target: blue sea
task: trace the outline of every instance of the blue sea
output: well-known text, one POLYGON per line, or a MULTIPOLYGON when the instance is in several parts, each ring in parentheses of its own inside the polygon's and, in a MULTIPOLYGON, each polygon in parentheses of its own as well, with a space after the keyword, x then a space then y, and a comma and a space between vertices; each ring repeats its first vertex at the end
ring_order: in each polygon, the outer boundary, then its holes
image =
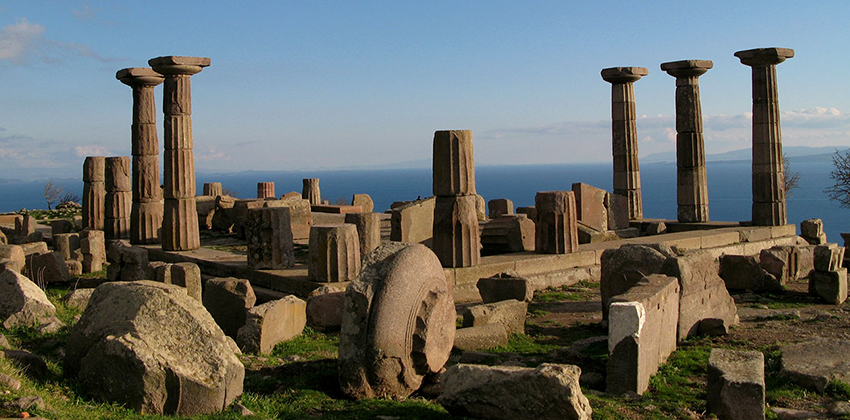
MULTIPOLYGON (((366 193, 372 197, 376 211, 384 211, 395 201, 410 200, 431 195, 431 170, 424 168, 412 169, 352 170, 301 172, 248 172, 225 174, 197 173, 197 185, 199 194, 205 182, 218 182, 241 198, 256 197, 256 182, 274 182, 278 196, 290 191, 301 191, 303 178, 319 178, 322 197, 334 203, 341 200, 350 201, 353 194, 366 193)), ((573 182, 582 182, 612 191, 612 168, 610 164, 564 164, 560 165, 499 166, 476 166, 476 186, 478 193, 486 199, 509 198, 516 207, 533 205, 536 191, 555 190, 569 190, 573 182)), ((792 158, 791 171, 800 172, 799 189, 794 189, 787 201, 789 223, 799 224, 803 219, 822 218, 829 241, 843 244, 838 232, 850 232, 850 209, 842 209, 822 192, 830 185, 829 174, 832 168, 829 162, 796 161, 792 158)), ((710 219, 714 221, 743 221, 751 219, 751 165, 749 161, 707 162, 709 189, 710 219)), ((676 219, 676 163, 641 164, 641 177, 645 218, 676 219)), ((36 182, 0 182, 0 212, 18 211, 22 208, 38 209, 47 207, 43 197, 44 181, 36 182)), ((53 180, 68 192, 82 195, 82 180, 53 180)))

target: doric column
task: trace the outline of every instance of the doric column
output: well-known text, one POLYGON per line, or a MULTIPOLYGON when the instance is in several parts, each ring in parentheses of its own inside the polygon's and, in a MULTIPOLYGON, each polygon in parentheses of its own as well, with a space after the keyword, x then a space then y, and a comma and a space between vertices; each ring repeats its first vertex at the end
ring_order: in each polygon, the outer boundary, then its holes
POLYGON ((303 184, 302 193, 302 199, 305 199, 309 201, 310 205, 318 205, 322 204, 321 198, 321 194, 319 186, 319 178, 309 178, 301 180, 303 184))
POLYGON ((614 193, 628 197, 629 219, 633 220, 643 218, 638 157, 638 149, 636 123, 636 112, 633 83, 648 74, 648 69, 641 67, 615 67, 603 69, 600 74, 604 80, 612 84, 612 108, 613 178, 614 193))
POLYGON ((711 60, 683 60, 661 64, 661 69, 676 78, 676 125, 677 135, 676 139, 677 159, 677 217, 679 222, 709 222, 708 194, 703 132, 703 127, 698 78, 714 66, 711 60))
POLYGON ((475 182, 473 143, 472 131, 468 130, 435 131, 433 146, 433 161, 432 186, 435 197, 435 206, 433 216, 433 231, 432 248, 444 267, 467 267, 480 265, 480 240, 475 182))
POLYGON ((170 251, 194 250, 200 247, 199 228, 195 199, 196 191, 194 165, 191 114, 191 93, 190 76, 199 72, 210 64, 210 58, 196 57, 166 56, 149 59, 149 65, 157 72, 165 76, 163 109, 165 117, 164 124, 164 167, 165 201, 161 236, 163 249, 170 251))
POLYGON ((752 224, 762 226, 775 226, 787 224, 784 176, 783 170, 780 117, 775 66, 794 56, 794 50, 783 48, 760 48, 736 52, 735 56, 739 58, 743 64, 752 67, 753 125, 752 152, 753 156, 752 193, 753 197, 752 224))
POLYGON ((221 182, 216 182, 212 183, 205 183, 203 187, 203 196, 210 196, 214 197, 218 196, 223 195, 223 188, 221 182))
POLYGON ((274 182, 259 182, 257 185, 257 198, 260 199, 271 198, 275 198, 275 186, 274 182))
POLYGON ((163 76, 149 68, 127 68, 116 72, 116 78, 133 89, 133 113, 131 129, 132 147, 132 205, 130 219, 130 242, 134 244, 143 244, 160 243, 159 232, 162 226, 163 210, 159 171, 159 147, 156 126, 156 113, 154 87, 163 82, 163 76))
POLYGON ((82 201, 82 207, 83 227, 89 229, 100 230, 104 230, 105 204, 105 157, 101 156, 87 156, 84 162, 83 169, 83 179, 84 185, 82 201))
POLYGON ((106 239, 125 239, 129 237, 131 202, 132 204, 132 187, 130 173, 130 158, 126 156, 110 157, 105 159, 105 188, 106 192, 104 200, 105 206, 104 231, 106 239))

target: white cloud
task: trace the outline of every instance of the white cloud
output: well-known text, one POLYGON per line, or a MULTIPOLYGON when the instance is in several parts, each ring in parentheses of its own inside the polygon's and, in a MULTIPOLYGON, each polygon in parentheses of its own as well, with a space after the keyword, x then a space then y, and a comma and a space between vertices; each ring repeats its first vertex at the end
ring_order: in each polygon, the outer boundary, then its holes
POLYGON ((89 6, 84 4, 80 9, 73 9, 72 14, 78 19, 84 21, 88 21, 94 19, 96 15, 97 11, 89 6))
POLYGON ((39 46, 44 40, 43 36, 45 29, 41 24, 31 24, 25 19, 21 19, 14 24, 3 27, 0 31, 0 59, 7 60, 15 64, 20 64, 24 61, 27 54, 39 48, 39 46))
POLYGON ((232 158, 229 155, 222 151, 218 150, 218 148, 214 146, 211 146, 199 149, 197 147, 194 151, 194 156, 195 160, 203 162, 218 161, 228 161, 232 158))
POLYGON ((85 145, 83 146, 75 146, 74 149, 76 156, 84 157, 89 156, 108 156, 112 154, 109 149, 103 146, 97 145, 85 145))

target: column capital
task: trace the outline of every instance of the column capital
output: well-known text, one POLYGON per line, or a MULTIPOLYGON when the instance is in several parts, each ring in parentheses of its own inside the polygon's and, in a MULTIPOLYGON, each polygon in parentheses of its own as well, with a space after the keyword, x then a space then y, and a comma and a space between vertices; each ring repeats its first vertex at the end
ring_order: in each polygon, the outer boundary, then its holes
POLYGON ((149 60, 149 65, 157 72, 166 75, 192 75, 200 72, 205 67, 209 66, 211 62, 210 58, 206 57, 167 56, 161 56, 149 60))
POLYGON ((697 77, 702 75, 712 68, 713 68, 713 62, 709 60, 681 60, 679 61, 667 62, 660 65, 661 70, 666 72, 672 76, 679 78, 682 77, 697 77))
POLYGON ((164 80, 164 76, 156 72, 150 68, 137 68, 127 68, 120 70, 116 73, 116 79, 127 85, 132 87, 155 86, 161 84, 164 80))
POLYGON ((761 48, 739 51, 733 54, 739 58, 742 64, 749 66, 762 66, 775 65, 781 63, 787 59, 794 57, 794 50, 787 48, 769 47, 771 48, 761 48))
POLYGON ((644 67, 613 67, 611 68, 606 68, 601 71, 601 75, 604 80, 610 83, 617 84, 632 83, 638 80, 643 76, 648 75, 648 69, 644 67))

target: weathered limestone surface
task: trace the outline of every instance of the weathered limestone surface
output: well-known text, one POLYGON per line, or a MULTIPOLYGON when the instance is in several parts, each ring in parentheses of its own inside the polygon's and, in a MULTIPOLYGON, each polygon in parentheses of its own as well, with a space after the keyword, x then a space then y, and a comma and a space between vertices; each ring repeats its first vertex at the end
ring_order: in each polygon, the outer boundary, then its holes
POLYGON ((727 289, 734 290, 745 290, 760 291, 765 289, 765 273, 759 264, 757 256, 739 255, 722 255, 720 258, 720 276, 725 282, 727 289))
POLYGON ((223 195, 223 188, 221 182, 215 182, 211 183, 205 183, 203 187, 203 196, 210 196, 214 197, 223 195))
POLYGON ((265 200, 262 204, 263 207, 288 207, 290 210, 290 222, 291 234, 293 239, 308 239, 310 235, 310 230, 313 224, 310 201, 303 199, 299 197, 293 198, 284 198, 280 200, 265 200))
POLYGON ((152 278, 159 282, 175 285, 185 288, 187 294, 198 301, 202 301, 202 282, 200 269, 196 264, 189 262, 181 262, 172 264, 168 263, 160 264, 153 268, 152 278))
POLYGON ((66 348, 65 375, 77 379, 84 390, 97 399, 121 404, 143 413, 189 415, 214 413, 225 408, 243 392, 244 368, 237 355, 239 351, 233 340, 225 335, 199 301, 191 298, 179 287, 147 281, 106 283, 96 289, 86 310, 72 331, 66 348))
POLYGON ((676 85, 677 175, 677 219, 681 222, 709 222, 708 196, 703 133, 703 127, 698 78, 714 66, 711 60, 682 60, 661 64, 661 69, 676 78, 676 85))
POLYGON ((274 182, 259 182, 257 185, 257 198, 259 199, 272 198, 276 198, 274 182))
POLYGON ((471 130, 449 130, 435 132, 433 146, 433 196, 463 196, 476 194, 473 145, 473 139, 471 130))
POLYGON ((0 263, 3 269, 9 269, 21 273, 26 263, 26 255, 25 255, 22 247, 18 245, 10 245, 4 244, 0 246, 0 263))
POLYGON ((48 253, 33 255, 27 258, 27 270, 28 276, 38 283, 49 283, 64 282, 70 280, 71 276, 68 268, 62 255, 57 252, 48 252, 48 253))
POLYGON ((482 299, 483 303, 493 303, 505 300, 513 299, 524 302, 529 302, 533 299, 534 289, 533 285, 526 279, 512 272, 507 272, 498 274, 488 278, 481 278, 477 283, 477 288, 482 299))
POLYGON ((641 394, 647 390, 650 377, 676 348, 677 338, 677 324, 679 316, 679 285, 676 278, 655 274, 644 278, 625 293, 613 297, 609 310, 609 323, 607 379, 606 392, 618 395, 629 391, 641 394))
POLYGON ((83 180, 84 184, 82 202, 83 227, 88 228, 101 230, 104 228, 105 206, 105 157, 101 156, 87 156, 84 162, 83 169, 83 180))
POLYGON ((667 258, 661 270, 662 273, 679 279, 681 290, 679 306, 678 340, 700 333, 700 323, 705 320, 719 324, 724 332, 728 332, 729 327, 738 322, 737 307, 726 289, 725 282, 718 275, 719 270, 717 262, 709 251, 694 251, 683 256, 667 258))
POLYGON ((480 228, 480 239, 483 251, 490 253, 500 253, 534 251, 535 247, 536 229, 535 223, 528 218, 526 214, 517 214, 513 215, 504 215, 497 219, 493 219, 479 224, 480 228))
POLYGON ((638 147, 636 123, 636 109, 633 83, 648 74, 648 69, 641 67, 614 67, 601 70, 601 75, 604 80, 612 84, 612 126, 613 182, 614 193, 628 198, 629 220, 643 219, 640 179, 638 157, 638 147))
POLYGON ((814 271, 810 274, 809 283, 809 294, 819 297, 827 303, 838 305, 842 304, 848 298, 848 276, 846 268, 841 268, 837 270, 827 271, 814 271))
POLYGON ((587 420, 591 418, 592 411, 589 401, 582 393, 579 384, 580 370, 577 366, 545 363, 535 368, 527 368, 508 366, 489 366, 462 364, 451 366, 441 377, 443 391, 436 401, 442 405, 453 415, 490 419, 528 419, 553 420, 558 419, 587 420))
POLYGON ((850 350, 850 340, 846 340, 831 338, 814 337, 801 343, 780 346, 781 356, 781 374, 800 385, 823 393, 827 385, 832 381, 839 381, 845 383, 850 383, 850 359, 846 356, 850 350))
POLYGON ((290 223, 290 207, 266 207, 248 210, 245 225, 246 237, 248 249, 247 263, 249 267, 256 269, 283 269, 292 267, 295 263, 291 224, 290 223))
POLYGON ((198 73, 205 67, 210 66, 210 59, 201 57, 164 56, 149 60, 149 65, 157 72, 165 76, 163 92, 164 126, 164 169, 165 201, 161 237, 163 250, 172 251, 184 251, 198 249, 200 245, 199 230, 195 201, 196 190, 194 164, 191 111, 191 87, 190 76, 198 73))
POLYGON ((38 326, 47 318, 54 316, 55 312, 55 307, 48 299, 43 290, 29 279, 18 272, 7 269, 0 273, 0 316, 3 320, 3 327, 9 329, 18 326, 38 326))
POLYGON ((801 236, 810 244, 815 245, 819 245, 827 243, 827 238, 823 230, 823 223, 822 219, 808 219, 801 222, 800 225, 801 236))
POLYGON ((107 239, 120 239, 129 238, 130 218, 132 203, 132 190, 130 174, 130 159, 126 156, 119 157, 109 157, 105 159, 105 181, 106 193, 104 199, 105 212, 104 223, 104 230, 107 239))
POLYGON ((706 406, 709 412, 714 413, 719 419, 742 420, 765 419, 765 396, 766 390, 764 378, 764 355, 757 351, 738 351, 716 348, 711 350, 708 365, 708 383, 706 399, 706 406))
POLYGON ((345 214, 345 223, 356 225, 360 247, 360 253, 361 257, 367 254, 379 246, 381 242, 381 222, 379 214, 370 212, 365 212, 361 213, 349 213, 345 214))
POLYGON ((80 235, 77 233, 64 233, 60 234, 53 235, 53 245, 54 251, 59 253, 63 258, 65 260, 70 260, 75 258, 75 251, 80 250, 80 235))
POLYGON ((248 280, 232 278, 214 278, 207 281, 202 294, 202 301, 204 306, 225 334, 233 338, 237 336, 238 330, 245 325, 248 308, 252 308, 256 302, 256 296, 248 280))
POLYGON ((362 212, 366 213, 370 213, 374 211, 374 203, 371 197, 367 194, 354 194, 352 200, 352 206, 356 206, 360 207, 362 212))
POLYGON ((312 280, 320 282, 341 282, 355 279, 360 272, 361 264, 360 245, 356 226, 349 224, 332 226, 313 226, 311 230, 308 255, 308 275, 312 280))
POLYGON ((306 324, 306 302, 290 294, 282 299, 271 301, 248 309, 245 325, 238 330, 237 337, 237 342, 242 350, 247 353, 264 354, 270 353, 278 343, 289 340, 301 334, 306 324))
POLYGON ((303 180, 302 198, 308 200, 310 205, 318 205, 322 204, 320 188, 319 187, 319 178, 308 178, 303 180))
POLYGON ((389 240, 412 243, 423 243, 430 246, 433 236, 434 216, 436 200, 434 196, 424 199, 413 201, 392 209, 391 216, 391 236, 389 240))
POLYGON ((471 327, 458 328, 455 333, 453 348, 465 351, 472 351, 482 349, 486 349, 509 344, 509 334, 504 324, 498 323, 492 323, 490 324, 484 324, 471 327))
POLYGON ((760 48, 735 52, 735 56, 740 59, 742 64, 752 67, 753 119, 753 163, 752 192, 753 198, 752 221, 754 225, 769 226, 779 226, 787 223, 786 197, 782 159, 782 150, 779 103, 776 73, 776 65, 794 56, 794 50, 783 48, 760 48))
MULTIPOLYGON (((608 197, 609 193, 607 191, 582 183, 572 183, 572 190, 575 196, 577 212, 577 220, 594 229, 601 231, 609 230, 609 219, 611 216, 608 209, 610 200, 608 197)), ((614 228, 623 228, 621 227, 611 227, 614 228)))
POLYGON ((514 214, 514 206, 512 201, 508 199, 493 199, 488 202, 488 214, 491 219, 497 219, 504 215, 510 215, 514 214))
POLYGON ((80 232, 81 237, 80 242, 80 250, 83 256, 82 264, 84 273, 98 272, 102 269, 102 265, 107 260, 106 252, 104 232, 99 230, 85 229, 80 232))
POLYGON ((146 249, 139 247, 131 246, 128 241, 120 240, 110 240, 107 244, 106 255, 109 265, 107 268, 107 278, 111 281, 127 281, 148 280, 152 277, 148 271, 148 257, 146 249))
POLYGON ((448 359, 454 339, 456 314, 453 298, 438 258, 424 245, 389 242, 383 244, 364 258, 364 269, 360 276, 349 285, 346 292, 339 348, 339 376, 341 389, 345 395, 355 398, 371 398, 377 396, 408 396, 419 388, 425 375, 439 371, 448 359))
POLYGON ((345 291, 340 289, 334 289, 324 285, 323 287, 309 294, 306 303, 306 321, 308 326, 319 331, 339 330, 342 323, 342 318, 345 296, 345 291))
POLYGON ((525 334, 525 324, 528 302, 511 299, 492 303, 486 303, 469 307, 467 311, 463 313, 463 327, 471 327, 489 324, 498 323, 504 325, 508 334, 525 334))
POLYGON ((85 310, 95 289, 93 288, 79 288, 72 291, 65 296, 63 300, 68 307, 76 308, 82 311, 85 310))
POLYGON ((470 267, 480 264, 480 237, 475 200, 475 196, 469 195, 465 196, 437 196, 435 200, 432 249, 445 267, 470 267))
POLYGON ((770 287, 780 290, 789 282, 797 278, 799 271, 799 265, 798 263, 800 250, 792 246, 775 246, 770 248, 761 250, 759 254, 759 264, 768 276, 767 281, 771 283, 770 287))
POLYGON ((601 257, 601 267, 600 286, 603 320, 608 320, 608 306, 612 297, 624 293, 637 283, 645 276, 660 272, 661 268, 668 257, 674 257, 675 253, 670 247, 662 244, 626 244, 617 249, 605 250, 601 257))
POLYGON ((536 236, 536 244, 535 249, 537 253, 558 254, 572 253, 578 250, 577 211, 574 193, 570 191, 548 191, 537 193, 535 199, 535 207, 537 211, 536 236))

